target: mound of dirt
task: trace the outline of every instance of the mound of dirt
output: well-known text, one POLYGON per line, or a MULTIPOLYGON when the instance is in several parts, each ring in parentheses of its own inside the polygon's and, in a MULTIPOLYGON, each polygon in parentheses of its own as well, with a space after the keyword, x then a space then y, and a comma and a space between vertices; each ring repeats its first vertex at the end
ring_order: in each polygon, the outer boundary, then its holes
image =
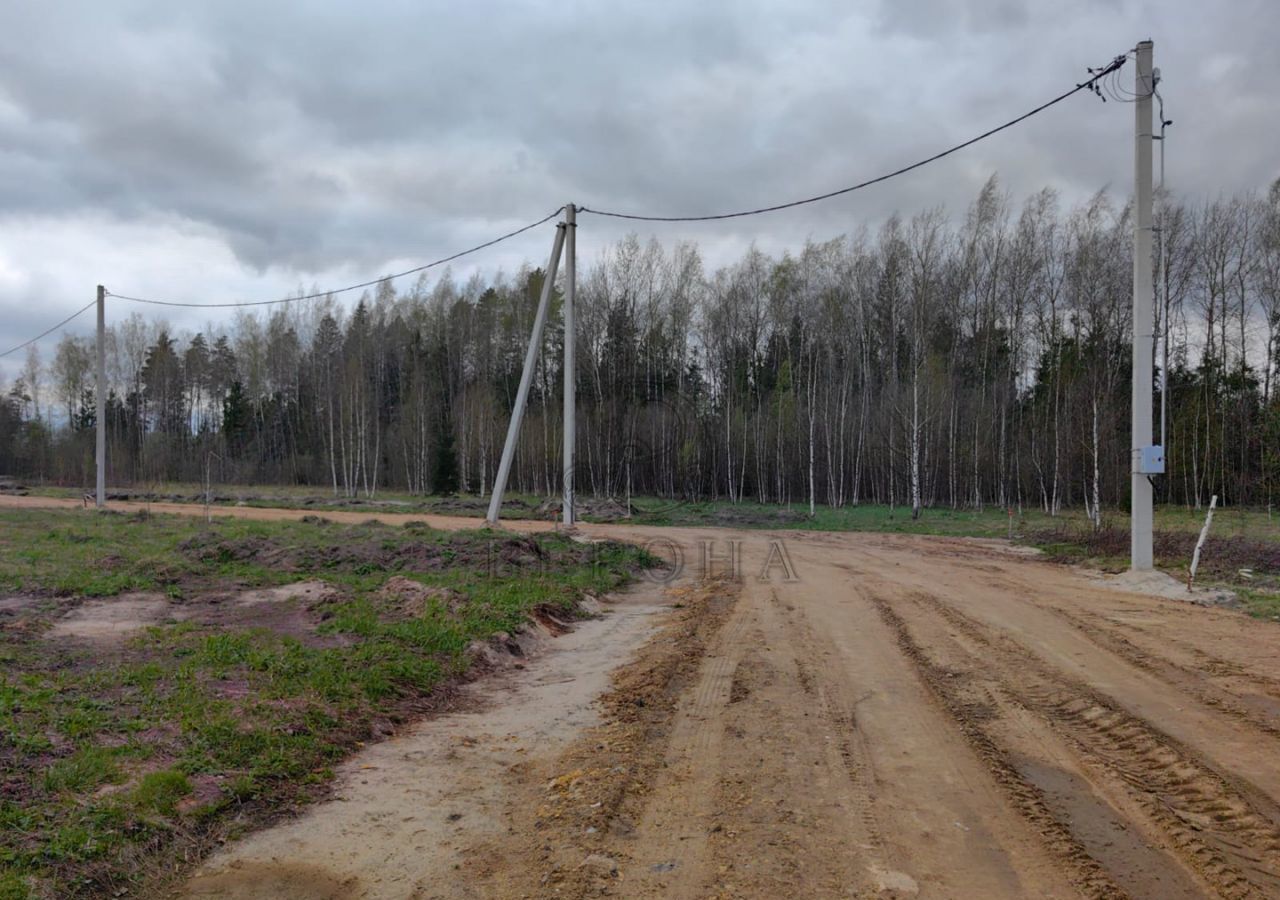
MULTIPOLYGON (((480 513, 487 511, 488 500, 484 498, 453 495, 441 497, 435 500, 430 505, 433 511, 455 513, 455 512, 480 513)), ((503 509, 527 509, 528 504, 518 499, 503 499, 503 509)))
POLYGON ((1112 589, 1178 600, 1204 606, 1238 607, 1240 603, 1235 594, 1228 590, 1197 587, 1189 589, 1185 583, 1164 572, 1154 570, 1147 572, 1137 572, 1129 571, 1113 575, 1101 575, 1101 582, 1112 589))
MULTIPOLYGON (((579 497, 575 505, 577 515, 601 522, 620 521, 629 518, 638 511, 636 507, 616 498, 608 497, 601 498, 579 497)), ((562 498, 550 498, 541 503, 536 510, 541 517, 552 520, 558 519, 562 513, 563 503, 562 498)))
POLYGON ((553 635, 540 624, 532 621, 510 632, 498 632, 483 640, 475 640, 467 647, 466 654, 471 664, 480 667, 476 672, 520 666, 529 658, 537 653, 553 635))
MULTIPOLYGON (((323 571, 351 572, 372 570, 426 572, 440 571, 455 567, 492 567, 499 564, 507 568, 534 567, 544 565, 549 555, 536 536, 513 535, 481 540, 462 534, 453 534, 441 540, 401 543, 388 541, 384 535, 371 535, 372 525, 333 531, 332 543, 307 546, 289 545, 272 538, 253 537, 213 540, 203 537, 190 538, 179 547, 183 553, 202 562, 248 562, 281 572, 302 574, 323 571)), ((592 550, 584 545, 579 562, 587 560, 592 550)), ((389 528, 379 523, 377 531, 389 528)))
POLYGON ((434 601, 451 614, 456 614, 465 603, 465 598, 456 592, 446 588, 425 585, 406 577, 397 575, 390 578, 378 592, 379 598, 387 602, 401 615, 408 618, 420 617, 434 601))

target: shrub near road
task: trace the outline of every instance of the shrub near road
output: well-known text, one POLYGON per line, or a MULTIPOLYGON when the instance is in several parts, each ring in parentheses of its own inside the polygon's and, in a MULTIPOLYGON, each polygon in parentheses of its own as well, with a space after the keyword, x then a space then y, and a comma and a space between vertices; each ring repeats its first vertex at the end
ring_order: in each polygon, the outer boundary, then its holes
POLYGON ((584 545, 556 535, 517 536, 497 532, 445 533, 417 526, 239 522, 61 512, 0 511, 0 898, 126 895, 182 869, 212 843, 320 793, 335 763, 363 742, 388 734, 407 717, 439 705, 469 668, 471 642, 516 628, 532 614, 576 615, 582 596, 614 589, 649 561, 640 550, 617 544, 584 545))

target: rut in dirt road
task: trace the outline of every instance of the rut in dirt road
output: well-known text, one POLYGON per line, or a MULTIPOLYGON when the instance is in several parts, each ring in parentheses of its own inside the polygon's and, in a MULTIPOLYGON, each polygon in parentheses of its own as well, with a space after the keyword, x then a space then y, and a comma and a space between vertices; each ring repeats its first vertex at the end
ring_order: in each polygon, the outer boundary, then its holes
MULTIPOLYGON (((964 669, 945 670, 914 642, 908 627, 886 601, 880 601, 881 614, 894 625, 904 647, 958 718, 972 715, 973 707, 965 707, 964 698, 977 695, 1032 711, 1074 747, 1085 767, 1112 775, 1149 818, 1145 830, 1165 836, 1187 867, 1197 872, 1208 886, 1227 897, 1280 895, 1280 811, 1273 800, 1229 773, 1221 773, 1151 724, 1130 715, 1088 687, 1057 673, 1017 645, 989 637, 982 627, 936 598, 920 595, 913 600, 970 640, 976 653, 967 654, 964 669), (965 675, 982 687, 964 685, 965 675)), ((973 730, 986 737, 980 723, 973 730)))

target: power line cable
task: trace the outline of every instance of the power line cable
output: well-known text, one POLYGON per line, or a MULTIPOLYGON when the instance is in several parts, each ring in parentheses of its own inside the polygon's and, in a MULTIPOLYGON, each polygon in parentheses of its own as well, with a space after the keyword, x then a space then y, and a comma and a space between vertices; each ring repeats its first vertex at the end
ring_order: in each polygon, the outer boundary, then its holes
POLYGON ((0 353, 0 358, 4 357, 23 349, 33 344, 66 325, 85 312, 96 305, 97 301, 96 299, 79 310, 40 334, 20 344, 0 353))
POLYGON ((1118 94, 1109 76, 1101 81, 1099 83, 1107 99, 1116 102, 1123 102, 1123 98, 1118 94))
POLYGON ((175 307, 198 308, 219 308, 265 306, 309 300, 361 289, 424 271, 444 264, 495 245, 546 223, 563 211, 562 206, 541 219, 488 241, 451 255, 404 271, 348 286, 298 296, 258 301, 236 301, 216 303, 197 303, 144 298, 114 293, 108 290, 107 296, 138 303, 175 307))
MULTIPOLYGON (((1116 56, 1107 66, 1088 70, 1091 77, 1073 88, 1021 115, 970 139, 919 161, 857 184, 812 197, 744 211, 700 216, 660 216, 632 214, 581 207, 578 211, 608 217, 645 221, 709 221, 751 216, 806 205, 850 193, 894 178, 937 161, 1016 125, 1084 90, 1088 90, 1105 100, 1107 96, 1123 101, 1123 87, 1113 88, 1110 80, 1133 53, 1116 56)), ((539 220, 475 246, 440 259, 397 273, 343 287, 297 296, 258 301, 234 301, 222 303, 197 303, 145 298, 105 291, 107 296, 136 303, 187 308, 225 308, 275 305, 319 298, 361 289, 428 270, 495 245, 544 224, 564 210, 563 205, 539 220)), ((26 347, 62 327, 93 306, 92 302, 71 316, 39 335, 0 354, 2 358, 26 347)))
POLYGON ((1141 94, 1134 91, 1124 85, 1117 72, 1113 71, 1102 83, 1111 100, 1121 103, 1133 103, 1152 95, 1150 94, 1141 94))
POLYGON ((937 161, 1014 126, 1084 90, 1089 90, 1102 97, 1099 82, 1122 67, 1128 59, 1128 54, 1115 57, 1110 63, 1098 70, 1090 69, 1091 77, 1073 88, 1021 115, 979 135, 931 156, 887 173, 850 186, 811 197, 764 207, 736 212, 706 215, 684 216, 669 216, 634 214, 580 207, 578 211, 608 217, 644 221, 679 222, 710 221, 744 217, 783 210, 817 202, 850 193, 894 178, 937 161))

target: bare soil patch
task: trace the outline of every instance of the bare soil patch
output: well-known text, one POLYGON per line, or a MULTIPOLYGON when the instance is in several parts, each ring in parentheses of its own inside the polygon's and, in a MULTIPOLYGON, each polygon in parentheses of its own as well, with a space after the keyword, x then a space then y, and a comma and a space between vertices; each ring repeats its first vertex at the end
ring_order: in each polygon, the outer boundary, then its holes
POLYGON ((33 608, 40 602, 40 598, 21 595, 0 596, 0 616, 5 616, 17 613, 33 608))
POLYGON ((235 593, 233 603, 242 606, 257 606, 263 604, 273 604, 296 600, 308 605, 316 605, 335 593, 333 588, 325 582, 309 580, 276 587, 245 590, 235 593))
POLYGON ((166 621, 175 621, 184 617, 185 611, 172 604, 164 594, 145 592, 120 595, 116 597, 86 601, 53 623, 48 632, 50 638, 74 638, 111 643, 119 643, 151 626, 166 621))
POLYGON ((330 585, 317 581, 301 581, 281 586, 234 591, 208 590, 179 600, 157 592, 137 592, 70 603, 70 610, 53 621, 45 634, 50 640, 69 639, 118 646, 153 626, 183 622, 195 627, 212 628, 260 628, 300 640, 311 646, 335 646, 345 642, 339 636, 318 634, 318 629, 327 616, 324 605, 340 601, 344 594, 330 585))

